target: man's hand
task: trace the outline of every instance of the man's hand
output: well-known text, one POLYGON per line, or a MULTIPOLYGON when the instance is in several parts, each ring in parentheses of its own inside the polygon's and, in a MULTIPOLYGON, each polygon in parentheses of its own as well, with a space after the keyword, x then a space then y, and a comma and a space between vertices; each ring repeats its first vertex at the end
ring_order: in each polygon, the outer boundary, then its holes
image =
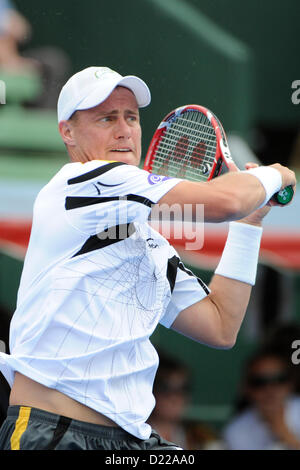
POLYGON ((296 189, 296 183, 297 183, 296 179, 295 172, 286 167, 281 165, 281 164, 276 163, 269 166, 274 168, 277 170, 281 173, 282 180, 282 184, 281 189, 283 189, 288 186, 291 185, 295 193, 296 189))
MULTIPOLYGON (((296 185, 297 183, 295 173, 294 171, 278 163, 276 163, 269 166, 275 169, 280 172, 282 180, 282 183, 281 190, 287 187, 288 186, 292 186, 295 194, 296 190, 296 185)), ((234 172, 239 171, 238 167, 236 166, 234 162, 230 162, 232 163, 229 163, 229 172, 234 172)), ((260 167, 259 166, 259 165, 255 163, 251 162, 248 162, 245 166, 246 171, 252 168, 260 167)), ((268 204, 270 206, 282 206, 274 200, 271 199, 268 204)))
POLYGON ((244 223, 260 227, 262 225, 262 221, 267 214, 268 214, 271 209, 271 205, 268 203, 263 207, 259 209, 256 210, 252 213, 246 217, 237 221, 237 222, 244 223))
MULTIPOLYGON (((265 206, 261 208, 256 210, 252 213, 250 214, 246 217, 237 221, 237 222, 246 223, 251 225, 260 226, 262 225, 262 221, 267 214, 268 214, 271 209, 271 206, 270 200, 265 206)), ((255 163, 250 162, 245 165, 245 169, 247 170, 249 169, 258 167, 259 165, 255 163)), ((276 205, 276 203, 272 204, 272 205, 276 205)))
MULTIPOLYGON (((270 200, 265 206, 257 210, 250 214, 246 217, 237 221, 240 222, 247 223, 252 225, 261 226, 262 222, 264 218, 269 212, 272 206, 281 206, 273 200, 270 200)), ((296 188, 296 179, 294 171, 293 171, 286 167, 280 164, 276 163, 276 164, 269 165, 277 170, 281 173, 282 181, 282 185, 281 190, 287 186, 292 185, 295 194, 296 188)), ((247 170, 258 167, 259 165, 255 163, 250 162, 245 165, 245 169, 247 170)), ((231 171, 236 171, 233 164, 231 171)))
MULTIPOLYGON (((282 184, 280 190, 282 190, 288 186, 292 186, 294 192, 295 194, 296 189, 296 185, 297 183, 295 173, 294 171, 278 163, 276 163, 268 166, 275 169, 280 173, 282 181, 282 184)), ((283 206, 274 199, 272 197, 268 203, 268 205, 273 206, 278 206, 282 207, 283 206)), ((247 163, 245 166, 246 170, 248 170, 252 168, 254 168, 260 166, 254 163, 247 163)))

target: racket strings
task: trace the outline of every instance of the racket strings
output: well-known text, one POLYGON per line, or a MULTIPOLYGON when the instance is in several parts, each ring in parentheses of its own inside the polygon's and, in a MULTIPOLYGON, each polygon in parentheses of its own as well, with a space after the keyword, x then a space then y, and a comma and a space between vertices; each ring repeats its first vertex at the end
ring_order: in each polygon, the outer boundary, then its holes
POLYGON ((199 178, 206 180, 215 158, 216 148, 216 138, 214 129, 209 120, 205 115, 197 111, 190 111, 184 113, 176 118, 167 129, 156 150, 156 152, 153 170, 161 174, 167 174, 170 176, 187 177, 192 180, 199 181, 199 178))
MULTIPOLYGON (((191 130, 193 131, 197 134, 197 133, 201 135, 205 134, 205 128, 206 130, 207 136, 208 138, 211 134, 211 129, 213 129, 211 125, 208 126, 208 125, 201 124, 201 129, 198 124, 198 126, 184 125, 185 123, 184 121, 181 125, 181 122, 176 122, 176 126, 179 128, 187 130, 189 133, 191 130)), ((184 120, 187 121, 189 124, 191 121, 184 120)))
POLYGON ((207 131, 203 128, 199 128, 199 126, 196 128, 187 125, 183 125, 179 122, 173 123, 173 127, 168 128, 164 136, 164 139, 170 138, 173 139, 177 137, 186 133, 191 141, 197 143, 201 140, 205 142, 208 146, 215 150, 216 144, 216 139, 213 127, 211 125, 210 127, 206 126, 207 131))
MULTIPOLYGON (((175 146, 177 150, 182 149, 184 154, 187 152, 192 153, 196 152, 196 148, 202 143, 204 148, 206 149, 207 156, 214 158, 216 147, 216 137, 210 133, 201 132, 197 129, 192 129, 186 126, 182 126, 178 123, 176 123, 176 127, 167 130, 160 144, 160 149, 166 149, 168 150, 175 146), (186 142, 182 142, 181 140, 183 137, 183 128, 187 133, 186 138, 186 142), (194 131, 194 134, 190 133, 194 131)), ((212 129, 213 133, 214 131, 213 127, 212 129)), ((203 153, 201 151, 201 156, 203 153)))
MULTIPOLYGON (((171 146, 177 144, 182 147, 183 149, 187 145, 179 143, 179 145, 178 142, 178 134, 176 135, 174 134, 170 136, 170 135, 166 133, 164 137, 163 141, 161 144, 162 147, 167 145, 168 144, 171 146)), ((214 153, 217 146, 213 144, 215 143, 209 144, 204 139, 203 143, 210 152, 214 153)), ((190 144, 194 144, 195 147, 200 143, 199 139, 189 137, 189 142, 190 144)))

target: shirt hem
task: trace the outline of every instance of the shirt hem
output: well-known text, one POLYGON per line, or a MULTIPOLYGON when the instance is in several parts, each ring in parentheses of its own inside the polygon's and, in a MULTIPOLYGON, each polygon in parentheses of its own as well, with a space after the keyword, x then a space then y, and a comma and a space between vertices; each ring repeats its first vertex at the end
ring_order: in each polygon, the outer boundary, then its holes
MULTIPOLYGON (((87 403, 86 399, 84 400, 79 400, 79 394, 77 399, 74 398, 75 394, 69 393, 66 392, 64 387, 57 387, 55 382, 46 378, 44 375, 40 374, 34 369, 8 354, 0 353, 0 370, 12 388, 15 372, 18 372, 35 381, 45 386, 56 390, 89 407, 111 419, 111 413, 107 413, 103 410, 99 410, 92 406, 92 403, 87 403), (6 355, 6 359, 2 357, 6 355)), ((128 433, 139 439, 143 440, 148 439, 151 435, 151 426, 147 423, 140 421, 141 424, 144 424, 150 428, 146 435, 142 435, 129 429, 133 426, 129 423, 121 423, 114 420, 118 426, 128 433)))

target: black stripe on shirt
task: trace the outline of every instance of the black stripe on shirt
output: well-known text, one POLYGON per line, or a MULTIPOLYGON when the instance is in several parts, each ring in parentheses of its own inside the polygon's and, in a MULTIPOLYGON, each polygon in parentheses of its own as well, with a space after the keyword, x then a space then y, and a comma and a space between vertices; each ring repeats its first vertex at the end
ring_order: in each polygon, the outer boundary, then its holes
POLYGON ((201 279, 196 276, 195 276, 193 272, 187 269, 181 261, 179 261, 178 265, 179 269, 180 269, 185 272, 189 275, 195 277, 200 285, 202 287, 206 294, 208 294, 210 293, 206 285, 201 279))
POLYGON ((171 293, 173 292, 176 280, 178 264, 179 264, 179 258, 174 255, 173 257, 168 259, 167 272, 167 278, 169 282, 170 286, 171 293))
POLYGON ((71 257, 74 257, 103 248, 110 245, 125 239, 131 236, 136 230, 133 223, 129 223, 127 224, 122 224, 108 228, 102 232, 93 236, 89 237, 79 251, 71 257))
POLYGON ((177 269, 179 268, 190 276, 194 277, 198 282, 207 295, 208 293, 209 295, 209 290, 205 284, 201 279, 196 276, 195 276, 193 272, 186 268, 179 258, 174 255, 173 257, 168 260, 167 272, 167 276, 170 286, 171 293, 173 292, 175 285, 177 273, 177 269))
POLYGON ((70 185, 79 183, 84 182, 99 176, 116 167, 122 165, 126 165, 126 163, 122 162, 110 162, 112 163, 105 164, 95 169, 76 177, 69 179, 67 183, 70 185))
POLYGON ((143 204, 148 207, 152 207, 155 203, 145 197, 133 194, 123 196, 105 197, 98 196, 100 197, 76 197, 70 196, 66 197, 65 206, 65 210, 70 210, 96 204, 114 201, 118 201, 126 200, 135 202, 143 204))

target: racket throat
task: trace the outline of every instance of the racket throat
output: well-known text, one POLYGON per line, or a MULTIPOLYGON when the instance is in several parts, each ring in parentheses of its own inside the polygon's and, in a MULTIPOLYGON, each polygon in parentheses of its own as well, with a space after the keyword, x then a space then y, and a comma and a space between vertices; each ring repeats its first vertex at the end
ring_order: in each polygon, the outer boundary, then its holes
POLYGON ((220 175, 223 165, 224 167, 223 162, 221 158, 219 158, 216 163, 215 169, 213 171, 213 175, 212 173, 211 179, 212 179, 220 175))

